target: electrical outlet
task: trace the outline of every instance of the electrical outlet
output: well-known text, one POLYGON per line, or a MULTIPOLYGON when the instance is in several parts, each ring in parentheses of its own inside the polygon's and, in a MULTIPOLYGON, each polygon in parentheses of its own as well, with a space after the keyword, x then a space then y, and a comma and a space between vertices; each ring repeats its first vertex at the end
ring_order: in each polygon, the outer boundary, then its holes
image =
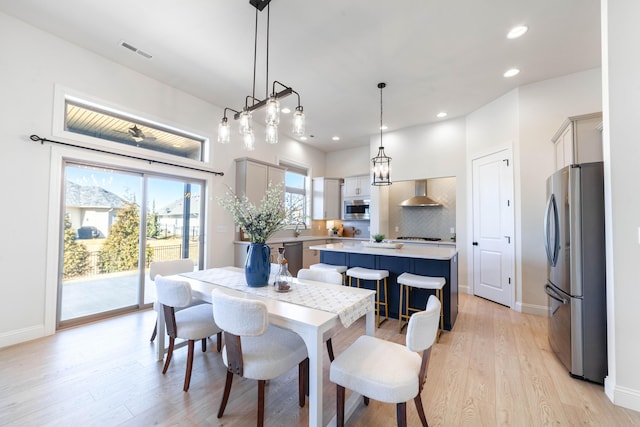
POLYGON ((451 227, 450 229, 450 233, 452 234, 455 233, 455 227, 451 227))
POLYGON ((395 226, 395 232, 399 232, 399 226, 395 226))

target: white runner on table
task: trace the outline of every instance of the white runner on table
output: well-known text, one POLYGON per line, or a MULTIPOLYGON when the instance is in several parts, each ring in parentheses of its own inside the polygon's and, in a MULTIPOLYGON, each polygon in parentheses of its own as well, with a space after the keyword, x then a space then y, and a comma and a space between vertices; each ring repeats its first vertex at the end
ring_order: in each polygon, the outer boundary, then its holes
POLYGON ((244 272, 233 271, 221 268, 212 268, 214 269, 201 270, 190 273, 181 273, 182 276, 221 286, 243 292, 325 311, 337 314, 342 324, 346 328, 373 308, 373 299, 369 297, 375 292, 371 291, 354 293, 346 291, 339 285, 333 285, 329 287, 322 287, 316 286, 311 283, 305 283, 297 281, 292 284, 292 291, 285 293, 276 292, 274 286, 270 284, 263 287, 249 287, 246 282, 244 272))

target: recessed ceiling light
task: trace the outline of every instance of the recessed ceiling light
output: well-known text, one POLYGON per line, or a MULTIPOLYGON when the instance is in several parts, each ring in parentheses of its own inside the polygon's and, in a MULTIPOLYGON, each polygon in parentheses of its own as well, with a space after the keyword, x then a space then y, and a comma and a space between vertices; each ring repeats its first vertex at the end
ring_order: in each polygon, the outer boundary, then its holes
POLYGON ((286 107, 285 107, 280 110, 283 114, 289 114, 291 112, 290 108, 286 107))
POLYGON ((380 130, 387 130, 388 128, 388 126, 386 125, 382 125, 380 128, 380 130))
POLYGON ((514 39, 520 37, 525 34, 528 30, 528 27, 524 25, 520 25, 513 28, 508 32, 507 37, 509 39, 514 39))
POLYGON ((513 68, 508 70, 502 75, 507 78, 515 76, 518 74, 519 74, 520 70, 516 68, 513 68))
POLYGON ((337 141, 340 140, 340 137, 336 136, 333 136, 332 139, 333 141, 337 141))
POLYGON ((437 118, 443 118, 447 116, 447 113, 445 112, 440 112, 437 114, 437 118))
POLYGON ((306 141, 308 138, 305 136, 301 136, 300 139, 302 141, 306 141))

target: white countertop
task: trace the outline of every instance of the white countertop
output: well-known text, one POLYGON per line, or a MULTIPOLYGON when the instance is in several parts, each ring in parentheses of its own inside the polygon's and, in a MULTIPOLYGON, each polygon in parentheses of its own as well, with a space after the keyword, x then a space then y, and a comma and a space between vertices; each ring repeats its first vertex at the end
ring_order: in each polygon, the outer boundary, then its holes
MULTIPOLYGON (((335 236, 309 235, 302 236, 297 237, 282 237, 274 238, 267 240, 266 244, 274 244, 294 242, 315 241, 321 240, 332 239, 351 241, 359 242, 362 241, 368 241, 368 238, 351 238, 335 236)), ((239 244, 249 244, 249 241, 234 241, 234 243, 239 244)))
POLYGON ((438 247, 427 245, 406 245, 398 249, 364 247, 361 243, 350 242, 348 243, 335 243, 310 246, 310 249, 314 250, 344 252, 357 254, 378 255, 441 260, 449 260, 457 254, 457 249, 448 247, 438 247))

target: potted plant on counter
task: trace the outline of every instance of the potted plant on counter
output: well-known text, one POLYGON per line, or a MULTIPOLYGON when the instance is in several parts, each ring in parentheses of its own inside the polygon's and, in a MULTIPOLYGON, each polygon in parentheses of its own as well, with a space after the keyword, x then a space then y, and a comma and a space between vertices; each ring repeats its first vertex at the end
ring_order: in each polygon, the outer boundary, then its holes
POLYGON ((385 235, 383 234, 375 234, 374 233, 373 238, 376 243, 379 243, 383 241, 385 237, 385 235))

